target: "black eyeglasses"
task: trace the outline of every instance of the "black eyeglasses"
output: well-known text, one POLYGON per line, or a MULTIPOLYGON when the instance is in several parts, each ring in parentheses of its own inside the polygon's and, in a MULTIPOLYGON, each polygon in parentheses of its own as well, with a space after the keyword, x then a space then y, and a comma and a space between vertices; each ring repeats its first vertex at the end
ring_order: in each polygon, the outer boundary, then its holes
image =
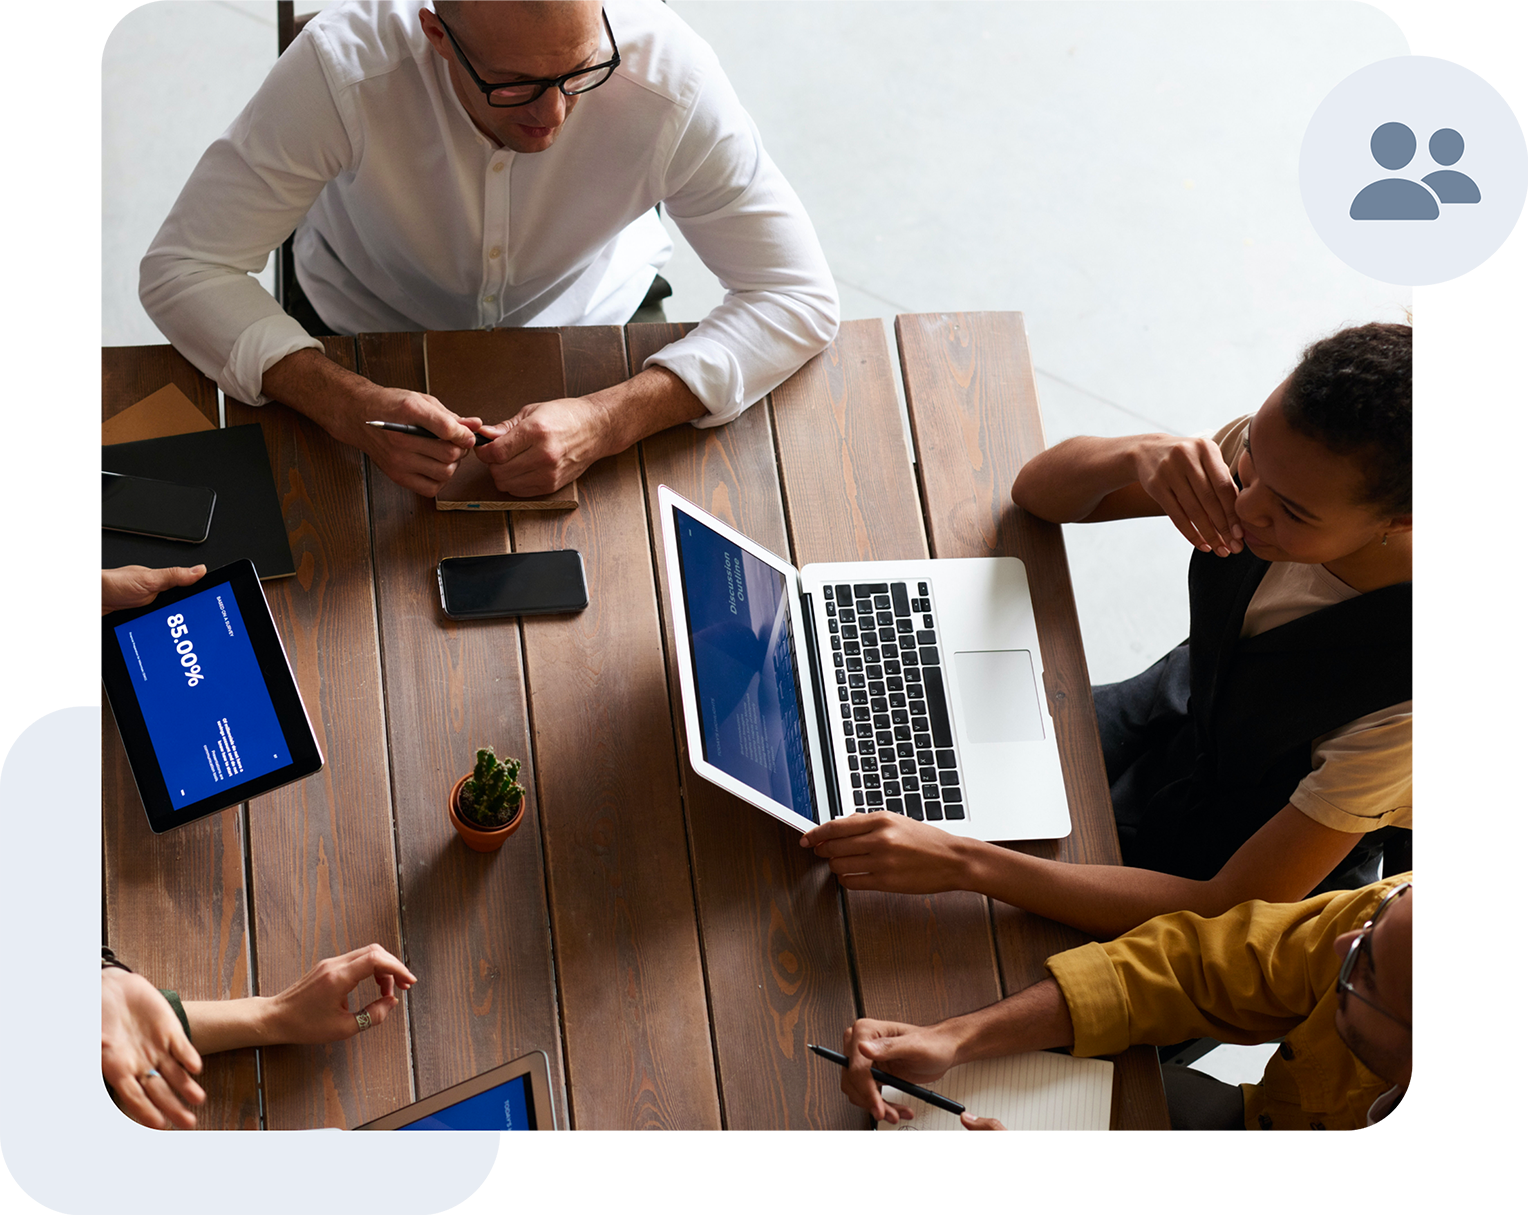
POLYGON ((1373 964, 1372 946, 1369 942, 1374 928, 1388 908, 1411 889, 1412 882, 1404 882, 1390 890, 1380 902, 1371 919, 1365 922, 1360 933, 1352 942, 1340 968, 1337 983, 1339 991, 1352 996, 1410 1032, 1412 1028, 1411 1023, 1393 1014, 1358 992, 1350 980, 1361 952, 1369 952, 1371 971, 1373 964))
POLYGON ((607 17, 602 8, 602 20, 613 51, 611 60, 553 78, 523 80, 501 83, 489 83, 478 76, 449 28, 435 15, 446 33, 460 62, 492 107, 511 108, 527 105, 539 99, 547 89, 555 87, 567 97, 591 91, 607 81, 622 61, 607 17))

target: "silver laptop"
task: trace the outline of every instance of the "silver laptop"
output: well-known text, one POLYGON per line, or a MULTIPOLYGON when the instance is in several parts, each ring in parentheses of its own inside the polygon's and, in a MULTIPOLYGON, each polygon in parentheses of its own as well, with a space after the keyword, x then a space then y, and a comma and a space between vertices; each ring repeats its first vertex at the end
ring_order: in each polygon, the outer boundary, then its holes
POLYGON ((1072 830, 1053 727, 1045 702, 1042 662, 1024 567, 1017 558, 824 563, 798 569, 661 485, 658 492, 682 702, 691 764, 699 775, 801 831, 844 814, 887 810, 983 841, 1061 838, 1072 830))

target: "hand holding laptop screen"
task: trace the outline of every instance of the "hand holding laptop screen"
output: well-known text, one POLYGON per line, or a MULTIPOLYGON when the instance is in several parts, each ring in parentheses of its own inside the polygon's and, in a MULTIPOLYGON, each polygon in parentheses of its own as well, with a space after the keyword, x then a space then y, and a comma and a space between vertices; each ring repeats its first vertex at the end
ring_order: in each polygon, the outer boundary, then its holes
POLYGON ((658 491, 681 698, 690 763, 698 775, 801 832, 850 812, 883 809, 981 839, 1053 838, 1068 833, 1070 822, 1055 738, 1043 711, 1038 637, 1023 566, 1016 558, 824 563, 800 570, 660 484, 658 491))
POLYGON ((909 894, 926 894, 975 889, 976 879, 971 869, 981 853, 966 840, 934 825, 916 822, 900 815, 883 812, 854 814, 812 827, 798 843, 829 862, 830 868, 845 888, 909 894))

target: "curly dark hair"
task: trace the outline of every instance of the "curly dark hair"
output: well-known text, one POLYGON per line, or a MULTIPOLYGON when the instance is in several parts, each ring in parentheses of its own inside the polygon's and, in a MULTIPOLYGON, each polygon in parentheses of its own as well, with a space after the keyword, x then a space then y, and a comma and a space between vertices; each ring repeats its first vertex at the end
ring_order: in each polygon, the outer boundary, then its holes
POLYGON ((1387 515, 1410 514, 1412 497, 1412 327, 1401 324, 1372 323, 1343 330, 1310 345, 1287 383, 1282 404, 1285 419, 1296 432, 1316 440, 1341 457, 1354 457, 1364 472, 1364 503, 1387 515))

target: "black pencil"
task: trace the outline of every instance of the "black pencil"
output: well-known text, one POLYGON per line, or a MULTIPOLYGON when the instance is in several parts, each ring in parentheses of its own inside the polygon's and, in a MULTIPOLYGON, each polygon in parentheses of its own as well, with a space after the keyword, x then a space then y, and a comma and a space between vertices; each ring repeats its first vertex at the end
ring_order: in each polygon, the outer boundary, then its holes
MULTIPOLYGON (((933 1091, 899 1078, 872 1065, 871 1076, 881 1084, 888 1085, 957 1116, 965 1112, 965 1106, 933 1091)), ((810 1050, 825 1059, 842 1067, 848 1067, 848 1059, 841 1053, 813 1044, 807 1044, 810 1050)))

